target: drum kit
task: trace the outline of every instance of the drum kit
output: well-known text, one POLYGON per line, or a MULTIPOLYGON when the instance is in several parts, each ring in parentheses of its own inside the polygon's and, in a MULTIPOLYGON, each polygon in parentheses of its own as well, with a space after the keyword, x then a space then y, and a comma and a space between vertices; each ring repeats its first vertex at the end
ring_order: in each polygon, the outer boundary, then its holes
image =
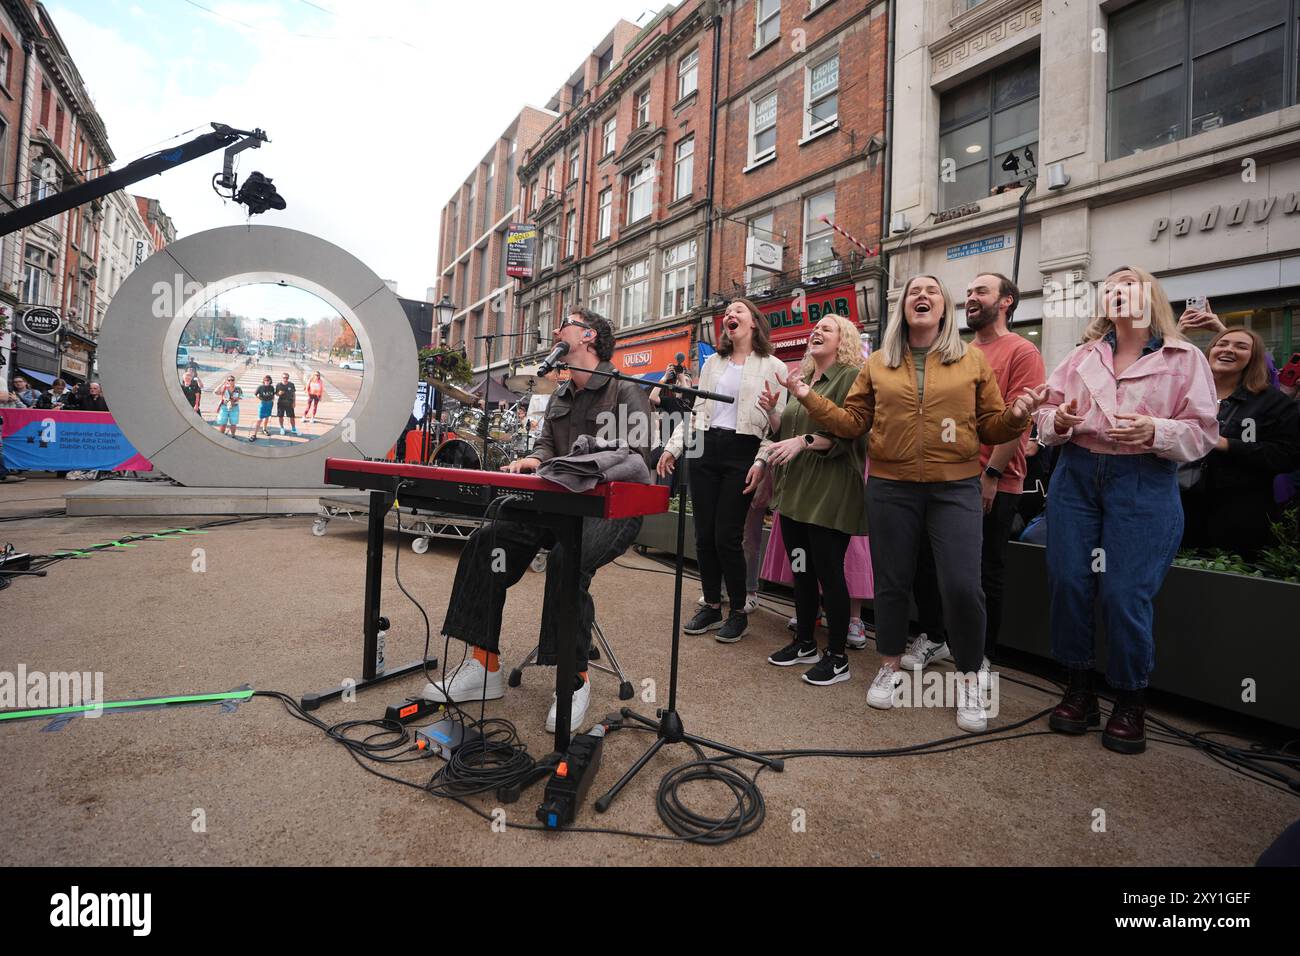
POLYGON ((482 470, 499 470, 511 461, 526 456, 532 449, 537 437, 527 414, 532 394, 550 394, 556 386, 550 380, 523 375, 503 379, 507 388, 525 392, 517 402, 487 413, 479 407, 480 398, 450 383, 434 379, 429 380, 430 385, 446 397, 460 404, 460 408, 449 415, 449 425, 438 422, 430 424, 433 435, 432 450, 428 463, 435 466, 482 470))

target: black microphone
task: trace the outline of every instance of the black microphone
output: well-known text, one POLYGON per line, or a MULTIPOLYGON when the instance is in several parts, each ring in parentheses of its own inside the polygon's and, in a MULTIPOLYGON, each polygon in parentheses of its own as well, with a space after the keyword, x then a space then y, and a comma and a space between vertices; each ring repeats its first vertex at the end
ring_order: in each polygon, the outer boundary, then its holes
POLYGON ((545 360, 539 365, 536 373, 539 378, 551 372, 564 356, 568 353, 570 346, 564 342, 559 342, 555 346, 545 360))

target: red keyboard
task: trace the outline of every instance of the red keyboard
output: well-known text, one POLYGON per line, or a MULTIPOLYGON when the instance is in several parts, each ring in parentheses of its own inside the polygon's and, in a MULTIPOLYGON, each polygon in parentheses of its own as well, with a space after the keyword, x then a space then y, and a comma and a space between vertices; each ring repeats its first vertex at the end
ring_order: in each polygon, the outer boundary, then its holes
POLYGON ((484 509, 496 498, 509 495, 506 508, 553 514, 612 519, 666 512, 668 504, 668 487, 659 485, 625 482, 603 483, 586 492, 572 492, 560 485, 535 475, 471 470, 378 461, 330 458, 326 460, 325 481, 329 484, 394 494, 404 506, 433 511, 446 510, 449 505, 457 511, 484 509))

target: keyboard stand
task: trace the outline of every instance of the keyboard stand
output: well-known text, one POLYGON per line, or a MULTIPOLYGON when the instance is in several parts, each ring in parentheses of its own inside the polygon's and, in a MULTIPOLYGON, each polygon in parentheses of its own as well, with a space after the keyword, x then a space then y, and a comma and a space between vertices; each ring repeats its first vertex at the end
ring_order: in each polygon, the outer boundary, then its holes
POLYGON ((363 628, 363 646, 362 677, 360 681, 347 680, 338 686, 321 692, 304 694, 299 704, 305 712, 315 710, 323 703, 340 697, 352 691, 358 692, 373 686, 423 670, 426 666, 432 670, 438 667, 438 659, 434 657, 393 668, 386 667, 382 672, 377 671, 378 631, 389 629, 389 622, 379 614, 382 581, 385 517, 393 501, 393 496, 383 491, 371 490, 369 500, 363 628))

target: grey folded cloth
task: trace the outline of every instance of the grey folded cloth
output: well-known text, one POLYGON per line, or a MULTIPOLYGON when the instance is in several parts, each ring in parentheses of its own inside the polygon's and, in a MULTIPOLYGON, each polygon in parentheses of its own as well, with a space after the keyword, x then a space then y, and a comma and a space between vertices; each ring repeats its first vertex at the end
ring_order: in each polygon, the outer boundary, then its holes
POLYGON ((548 459, 538 468, 537 475, 559 484, 571 491, 580 492, 589 490, 599 483, 614 481, 650 483, 649 469, 642 455, 627 446, 588 435, 581 435, 573 443, 569 455, 548 459))

